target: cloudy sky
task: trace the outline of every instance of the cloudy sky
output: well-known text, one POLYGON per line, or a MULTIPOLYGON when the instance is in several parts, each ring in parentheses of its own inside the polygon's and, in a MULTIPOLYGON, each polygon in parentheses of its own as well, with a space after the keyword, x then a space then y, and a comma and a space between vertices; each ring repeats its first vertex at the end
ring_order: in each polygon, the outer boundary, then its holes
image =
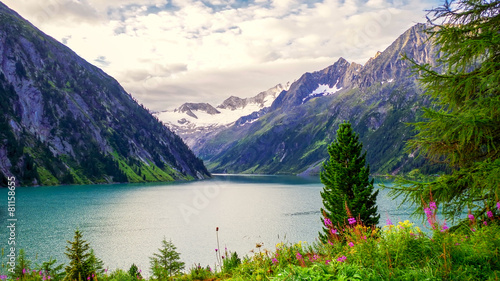
POLYGON ((101 68, 119 81, 126 90, 152 110, 172 109, 186 102, 209 102, 215 106, 231 95, 242 97, 253 96, 279 83, 292 82, 304 73, 322 69, 332 64, 340 57, 363 64, 378 51, 382 51, 404 31, 418 22, 425 22, 425 11, 441 4, 435 0, 211 0, 45 0, 2 0, 6 4, 46 33, 65 44, 89 62, 101 68))

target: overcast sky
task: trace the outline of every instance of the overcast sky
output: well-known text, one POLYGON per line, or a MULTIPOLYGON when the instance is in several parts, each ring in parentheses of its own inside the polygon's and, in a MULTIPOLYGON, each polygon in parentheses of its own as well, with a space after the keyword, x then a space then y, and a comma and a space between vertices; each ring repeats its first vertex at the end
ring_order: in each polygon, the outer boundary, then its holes
POLYGON ((332 64, 341 56, 349 61, 363 64, 378 51, 382 51, 401 34, 414 24, 425 21, 425 11, 441 4, 435 0, 239 0, 107 0, 2 0, 6 4, 46 33, 65 44, 89 62, 99 67, 118 80, 126 90, 152 110, 172 109, 186 102, 208 102, 215 106, 231 95, 242 97, 253 96, 279 83, 292 82, 304 73, 320 70, 332 64))

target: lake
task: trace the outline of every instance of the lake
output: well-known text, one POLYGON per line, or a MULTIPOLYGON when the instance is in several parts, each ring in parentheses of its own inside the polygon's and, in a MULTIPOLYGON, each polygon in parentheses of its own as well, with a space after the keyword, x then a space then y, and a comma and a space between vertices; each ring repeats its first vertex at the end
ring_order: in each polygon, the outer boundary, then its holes
MULTIPOLYGON (((67 240, 73 240, 74 230, 79 229, 97 255, 110 270, 117 268, 128 270, 133 262, 145 273, 149 273, 149 259, 159 248, 164 237, 173 241, 187 268, 199 263, 203 266, 209 265, 213 268, 215 263, 216 231, 217 226, 221 249, 238 252, 239 256, 250 255, 257 243, 263 243, 263 248, 274 251, 276 243, 306 241, 313 244, 322 226, 319 211, 322 206, 320 192, 323 186, 317 178, 306 178, 286 176, 217 175, 211 180, 176 183, 126 184, 16 188, 16 215, 18 219, 16 233, 17 248, 23 248, 34 264, 40 264, 52 257, 65 264, 68 260, 64 254, 67 240)), ((378 201, 382 225, 389 217, 393 222, 409 219, 410 209, 397 210, 397 203, 387 197, 387 190, 381 190, 378 201)), ((0 220, 7 225, 7 188, 0 189, 1 206, 0 220)), ((0 247, 6 248, 8 232, 1 230, 0 247)), ((7 257, 2 257, 3 264, 7 257)))

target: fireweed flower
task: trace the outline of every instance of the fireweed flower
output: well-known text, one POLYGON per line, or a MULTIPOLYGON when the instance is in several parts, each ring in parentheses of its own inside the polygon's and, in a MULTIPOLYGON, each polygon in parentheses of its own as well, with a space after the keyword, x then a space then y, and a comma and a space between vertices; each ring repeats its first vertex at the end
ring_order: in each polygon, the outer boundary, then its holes
POLYGON ((336 235, 337 234, 337 230, 335 229, 331 229, 330 232, 332 235, 336 235))
POLYGON ((443 232, 448 229, 450 228, 446 225, 446 221, 445 221, 442 228, 441 232, 443 232))
POLYGON ((386 222, 387 225, 393 225, 392 221, 389 219, 387 219, 386 222))
POLYGON ((23 275, 26 274, 26 268, 22 268, 24 269, 22 271, 23 275))
POLYGON ((432 208, 424 208, 424 212, 425 212, 428 218, 432 216, 433 212, 431 209, 432 208))
POLYGON ((277 264, 278 262, 279 261, 275 258, 272 259, 273 264, 277 264))
POLYGON ((324 218, 324 222, 325 226, 329 226, 333 224, 332 223, 330 219, 328 218, 324 218))
POLYGON ((483 223, 486 227, 487 225, 487 221, 483 221, 483 223))
POLYGON ((499 200, 496 204, 498 210, 500 210, 500 202, 499 200))
POLYGON ((301 260, 302 259, 302 255, 298 252, 297 251, 296 256, 297 260, 301 260))
POLYGON ((468 217, 470 221, 473 221, 474 220, 474 216, 471 214, 469 214, 468 217))
POLYGON ((432 200, 429 204, 429 208, 433 210, 436 210, 437 208, 436 203, 433 201, 432 200))
POLYGON ((493 218, 493 213, 491 211, 487 211, 487 214, 488 218, 493 218))
POLYGON ((326 260, 325 263, 327 265, 332 261, 330 260, 326 260))
POLYGON ((354 218, 349 218, 348 221, 350 225, 355 224, 356 223, 356 219, 354 218))
POLYGON ((346 261, 347 257, 346 256, 342 256, 338 258, 337 259, 338 262, 342 262, 346 261))
POLYGON ((354 247, 354 243, 353 242, 349 242, 349 244, 347 244, 351 247, 354 247))

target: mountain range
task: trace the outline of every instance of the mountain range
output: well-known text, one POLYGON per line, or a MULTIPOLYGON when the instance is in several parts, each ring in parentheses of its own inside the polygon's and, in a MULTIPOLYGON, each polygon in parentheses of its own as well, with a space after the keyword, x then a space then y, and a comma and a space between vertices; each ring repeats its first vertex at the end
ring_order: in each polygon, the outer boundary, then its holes
POLYGON ((250 98, 243 98, 231 96, 215 107, 208 103, 185 103, 173 110, 154 113, 154 115, 183 139, 191 148, 195 149, 202 146, 205 140, 209 139, 216 133, 236 124, 238 126, 255 120, 269 109, 273 102, 282 91, 289 89, 290 83, 283 84, 279 84, 250 98))
MULTIPOLYGON (((351 122, 354 130, 358 133, 367 153, 367 161, 370 165, 372 173, 378 174, 406 172, 418 167, 430 173, 434 168, 427 165, 423 159, 416 158, 405 150, 405 142, 414 135, 411 127, 405 124, 418 121, 422 107, 431 104, 412 69, 412 62, 403 58, 403 54, 421 64, 436 65, 436 61, 439 57, 439 50, 431 41, 425 30, 427 26, 423 24, 417 24, 405 32, 383 51, 376 54, 363 65, 348 61, 341 57, 332 65, 322 70, 311 73, 306 73, 278 94, 269 107, 263 108, 213 131, 206 129, 203 135, 185 131, 181 135, 205 162, 211 172, 218 173, 308 174, 318 173, 324 160, 328 157, 327 147, 335 138, 339 124, 345 121, 351 122)), ((191 110, 200 120, 206 117, 198 114, 204 108, 198 108, 196 112, 191 110)), ((177 113, 190 113, 182 110, 186 105, 178 109, 177 113)))
POLYGON ((15 177, 18 185, 90 184, 95 183, 122 182, 167 181, 206 178, 210 176, 202 161, 194 155, 181 139, 166 127, 124 90, 117 81, 98 68, 85 61, 68 48, 39 30, 1 2, 0 5, 0 185, 7 186, 7 178, 15 177))

